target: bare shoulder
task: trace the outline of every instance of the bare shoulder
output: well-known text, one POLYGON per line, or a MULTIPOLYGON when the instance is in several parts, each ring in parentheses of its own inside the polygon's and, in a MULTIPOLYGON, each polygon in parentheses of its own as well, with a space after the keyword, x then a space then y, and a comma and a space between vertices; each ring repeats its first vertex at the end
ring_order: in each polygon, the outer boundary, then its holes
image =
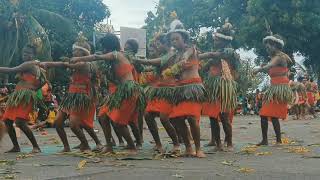
POLYGON ((280 61, 291 62, 292 61, 290 57, 285 53, 284 52, 281 52, 277 53, 278 54, 274 57, 276 58, 280 60, 280 61))

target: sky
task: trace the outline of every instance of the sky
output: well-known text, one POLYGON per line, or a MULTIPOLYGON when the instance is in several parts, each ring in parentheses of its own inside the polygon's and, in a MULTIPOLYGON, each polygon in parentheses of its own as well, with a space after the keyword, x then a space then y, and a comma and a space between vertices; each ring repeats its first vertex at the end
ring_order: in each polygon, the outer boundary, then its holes
MULTIPOLYGON (((111 12, 111 15, 109 19, 117 32, 119 30, 121 26, 127 27, 140 28, 145 24, 144 21, 147 16, 147 12, 150 11, 155 11, 156 4, 158 3, 158 0, 103 0, 103 1, 109 8, 111 12)), ((253 59, 257 56, 253 53, 252 49, 251 51, 247 51, 239 50, 242 59, 246 59, 248 58, 253 59)), ((299 56, 295 59, 299 62, 303 62, 303 57, 299 56)))
POLYGON ((159 0, 103 0, 103 1, 109 8, 111 12, 111 15, 109 19, 114 27, 116 31, 120 29, 121 26, 127 27, 140 28, 145 24, 144 21, 147 16, 147 12, 151 10, 151 11, 155 11, 155 7, 158 1, 159 0))

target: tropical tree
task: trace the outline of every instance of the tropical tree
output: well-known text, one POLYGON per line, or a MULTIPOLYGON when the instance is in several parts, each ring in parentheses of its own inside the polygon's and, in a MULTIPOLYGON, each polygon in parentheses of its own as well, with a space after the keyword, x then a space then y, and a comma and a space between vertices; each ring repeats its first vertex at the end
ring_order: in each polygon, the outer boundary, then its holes
POLYGON ((93 31, 93 28, 96 23, 102 21, 105 17, 110 15, 108 9, 102 2, 102 0, 71 0, 69 1, 61 0, 0 0, 0 37, 2 40, 0 43, 1 52, 0 59, 0 66, 7 66, 11 64, 18 64, 19 62, 22 47, 28 43, 33 43, 37 48, 37 52, 39 60, 47 60, 51 59, 51 53, 56 58, 70 53, 71 45, 79 31, 83 31, 89 34, 93 31))
POLYGON ((274 33, 283 36, 286 42, 285 51, 292 57, 294 52, 299 52, 306 57, 306 65, 314 67, 313 72, 320 72, 320 66, 317 49, 320 45, 319 32, 320 34, 320 1, 312 0, 285 0, 281 1, 277 0, 198 0, 194 1, 184 0, 160 0, 155 13, 149 12, 146 21, 146 28, 148 33, 148 37, 153 35, 153 33, 159 30, 159 27, 167 26, 169 23, 170 12, 176 11, 179 17, 184 23, 186 27, 191 33, 194 38, 202 38, 200 42, 204 42, 203 37, 200 32, 200 28, 206 28, 211 27, 211 31, 222 25, 225 19, 229 18, 236 28, 236 36, 234 44, 236 48, 254 49, 257 55, 261 57, 257 60, 267 59, 261 39, 269 34, 265 24, 268 24, 274 33))

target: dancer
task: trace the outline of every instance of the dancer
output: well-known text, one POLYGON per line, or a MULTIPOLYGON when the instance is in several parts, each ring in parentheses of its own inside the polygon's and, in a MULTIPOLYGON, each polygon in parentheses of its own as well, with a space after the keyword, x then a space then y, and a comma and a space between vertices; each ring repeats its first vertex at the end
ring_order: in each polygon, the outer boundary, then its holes
POLYGON ((156 117, 160 117, 160 120, 167 133, 171 139, 174 147, 171 151, 172 153, 179 154, 180 152, 180 147, 176 131, 172 125, 169 120, 169 115, 172 108, 172 104, 168 103, 171 101, 170 97, 174 90, 170 86, 174 80, 172 79, 165 79, 161 78, 161 73, 167 65, 171 53, 169 43, 166 34, 160 34, 155 37, 154 42, 157 48, 157 52, 160 56, 159 58, 147 60, 136 60, 136 62, 148 65, 153 65, 157 69, 154 69, 152 73, 154 77, 144 78, 149 80, 148 85, 146 89, 146 95, 148 99, 145 115, 145 120, 152 135, 156 144, 154 150, 160 153, 163 153, 163 147, 160 138, 158 130, 157 123, 155 120, 156 117))
POLYGON ((307 107, 308 111, 312 116, 313 118, 317 118, 315 110, 315 106, 316 102, 314 93, 316 92, 314 87, 313 86, 311 82, 307 82, 309 83, 306 83, 307 99, 308 99, 307 102, 307 107))
MULTIPOLYGON (((94 123, 94 117, 96 109, 97 95, 96 89, 97 81, 97 71, 92 63, 84 63, 70 64, 66 62, 45 62, 40 65, 47 68, 54 67, 66 67, 72 69, 71 81, 68 92, 65 96, 60 105, 59 111, 56 117, 55 124, 57 132, 64 145, 62 152, 70 152, 70 147, 67 138, 66 132, 64 130, 64 123, 68 115, 70 122, 70 127, 73 132, 81 142, 79 146, 81 152, 90 151, 91 149, 86 138, 84 134, 83 129, 85 129, 95 142, 96 146, 95 150, 101 150, 103 147, 101 143, 93 129, 94 123)), ((73 46, 73 56, 77 57, 90 55, 90 45, 86 42, 86 38, 80 33, 77 42, 73 46)))
MULTIPOLYGON (((135 81, 140 83, 141 75, 144 69, 144 67, 134 61, 136 58, 137 60, 136 54, 137 54, 139 49, 139 45, 138 40, 134 38, 131 38, 127 40, 124 47, 124 52, 125 56, 130 62, 133 66, 134 68, 134 77, 135 81)), ((140 132, 140 137, 135 140, 140 139, 141 142, 137 142, 137 145, 141 147, 142 146, 143 138, 143 116, 138 116, 138 128, 139 134, 140 132)), ((132 126, 130 126, 133 132, 138 130, 135 128, 137 127, 130 125, 132 126)))
POLYGON ((13 125, 15 123, 17 127, 21 129, 25 134, 32 144, 33 148, 31 153, 37 153, 41 152, 40 148, 30 128, 28 127, 29 115, 31 113, 37 108, 37 104, 39 101, 39 97, 37 97, 37 92, 43 85, 46 81, 45 73, 38 67, 39 62, 35 60, 36 50, 35 46, 28 44, 23 49, 23 64, 12 68, 0 67, 0 73, 17 73, 19 80, 13 93, 9 95, 9 97, 6 104, 6 108, 2 118, 6 126, 8 133, 13 144, 13 148, 6 152, 20 152, 21 150, 17 140, 16 133, 15 129, 13 125))
POLYGON ((281 129, 279 119, 286 120, 288 113, 288 103, 291 103, 293 99, 293 93, 289 86, 289 79, 288 77, 289 67, 292 62, 289 56, 282 51, 285 44, 281 37, 278 35, 270 35, 262 39, 267 51, 271 58, 270 62, 266 65, 260 68, 254 70, 254 74, 261 72, 267 72, 271 79, 271 85, 265 93, 263 100, 263 104, 260 113, 261 120, 262 140, 258 145, 268 145, 268 121, 271 121, 274 127, 275 132, 276 136, 276 140, 277 144, 282 144, 281 135, 281 129))
POLYGON ((240 65, 239 56, 232 47, 231 44, 233 37, 232 36, 234 32, 232 26, 227 20, 224 25, 213 34, 214 40, 214 49, 217 51, 201 54, 200 59, 211 58, 205 62, 203 70, 209 73, 204 83, 208 93, 208 97, 209 101, 203 105, 203 114, 210 117, 211 131, 211 140, 208 145, 216 145, 215 151, 222 151, 223 149, 221 142, 219 120, 222 123, 225 134, 225 141, 227 145, 227 151, 233 151, 232 134, 232 124, 233 114, 237 106, 237 92, 235 79, 237 79, 237 72, 240 65))
POLYGON ((299 77, 298 80, 296 90, 298 95, 297 112, 297 120, 305 120, 306 109, 307 105, 307 93, 306 88, 303 82, 304 77, 299 77))
MULTIPOLYGON (((100 121, 105 134, 107 145, 103 152, 111 152, 112 150, 110 120, 114 122, 116 127, 127 142, 127 149, 130 154, 136 154, 137 152, 136 146, 132 139, 127 126, 130 124, 137 126, 138 114, 143 114, 145 107, 145 99, 142 88, 135 82, 133 74, 134 68, 124 54, 120 52, 120 43, 116 35, 108 33, 102 40, 102 44, 105 54, 101 55, 94 55, 83 57, 78 57, 72 58, 72 63, 83 62, 87 62, 100 60, 104 60, 106 74, 116 81, 116 90, 106 101, 104 106, 100 109, 99 116, 100 121)), ((135 138, 140 137, 138 130, 134 132, 135 138)), ((136 142, 141 142, 139 138, 136 142)))
POLYGON ((166 80, 166 78, 172 78, 176 79, 175 85, 173 86, 174 92, 171 99, 173 105, 172 111, 169 116, 172 121, 178 128, 178 133, 180 133, 184 141, 186 148, 185 156, 195 156, 201 158, 206 157, 201 149, 200 138, 200 120, 202 104, 205 100, 205 90, 202 84, 202 81, 199 75, 199 61, 195 47, 191 48, 188 47, 189 33, 184 28, 183 24, 176 18, 170 25, 170 30, 167 36, 176 52, 173 58, 169 59, 168 64, 173 63, 174 65, 165 69, 162 74, 166 80), (185 120, 188 120, 195 145, 195 153, 192 149, 190 137, 188 135, 188 129, 185 120))

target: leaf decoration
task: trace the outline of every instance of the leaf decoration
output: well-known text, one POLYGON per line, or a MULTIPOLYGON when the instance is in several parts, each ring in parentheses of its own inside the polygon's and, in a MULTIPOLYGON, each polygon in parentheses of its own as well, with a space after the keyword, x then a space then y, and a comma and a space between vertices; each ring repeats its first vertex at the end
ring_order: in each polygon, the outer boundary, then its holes
POLYGON ((81 160, 78 164, 77 169, 80 170, 84 168, 87 163, 87 161, 85 160, 81 160))

